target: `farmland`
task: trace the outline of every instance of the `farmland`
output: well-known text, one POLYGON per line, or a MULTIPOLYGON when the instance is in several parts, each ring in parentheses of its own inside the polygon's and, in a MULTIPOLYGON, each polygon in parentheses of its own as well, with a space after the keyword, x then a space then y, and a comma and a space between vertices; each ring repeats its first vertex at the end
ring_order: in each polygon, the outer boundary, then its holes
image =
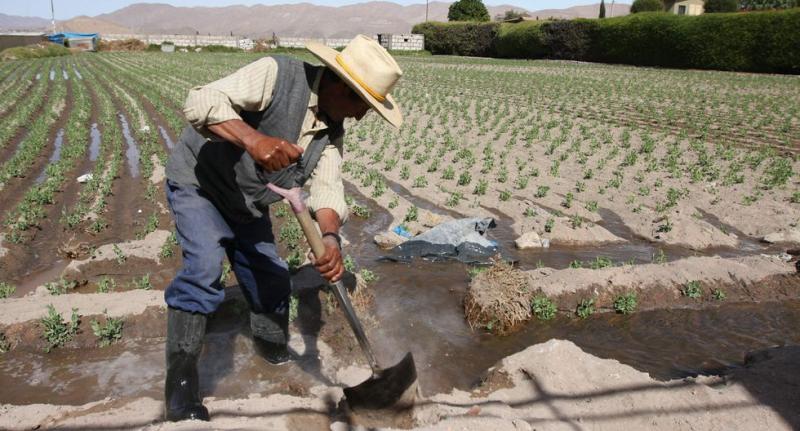
MULTIPOLYGON (((394 93, 406 116, 401 130, 391 130, 374 112, 347 128, 342 169, 352 213, 344 228, 345 252, 365 294, 359 305, 387 361, 410 349, 418 357, 425 395, 471 389, 485 370, 502 358, 541 342, 502 363, 507 376, 488 375, 479 396, 505 390, 512 400, 534 371, 520 364, 535 360, 552 373, 563 373, 567 360, 581 357, 595 368, 573 377, 604 388, 594 373, 623 373, 621 384, 663 385, 663 381, 741 364, 744 352, 800 341, 800 283, 787 251, 800 245, 800 81, 797 77, 685 70, 654 69, 558 61, 526 61, 399 56, 404 75, 394 93), (390 231, 398 225, 420 232, 443 220, 468 216, 493 217, 499 226, 488 234, 517 265, 486 270, 457 263, 416 262, 410 265, 376 261, 385 247, 401 240, 390 231), (519 290, 520 311, 501 301, 487 308, 481 288, 501 285, 509 272, 519 290), (464 357, 452 370, 439 364, 464 357), (547 358, 539 346, 547 346, 557 354, 547 358)), ((78 425, 70 416, 107 397, 131 402, 124 426, 143 426, 157 419, 163 378, 164 289, 180 265, 180 254, 164 194, 164 164, 183 127, 182 104, 190 87, 215 80, 259 57, 254 54, 103 53, 1 63, 0 70, 0 348, 3 354, 0 404, 51 404, 36 411, 8 408, 8 417, 33 426, 68 404, 54 423, 78 425)), ((276 371, 252 359, 249 337, 242 337, 242 298, 233 291, 209 330, 204 393, 219 398, 212 407, 265 414, 250 401, 262 396, 293 405, 276 394, 290 394, 306 411, 293 426, 298 429, 344 419, 328 415, 315 387, 351 382, 360 356, 328 294, 316 291, 320 281, 301 269, 294 281, 300 308, 293 329, 294 348, 306 358, 288 371, 276 371)), ((741 402, 746 389, 709 400, 709 406, 740 427, 797 421, 780 402, 750 405, 734 413, 724 407, 741 402)), ((444 416, 474 417, 465 395, 455 392, 408 416, 363 423, 383 426, 434 425, 444 416)), ((284 206, 271 213, 282 254, 297 266, 305 253, 284 206)), ((497 421, 533 416, 557 419, 557 410, 507 412, 498 406, 497 421)), ((675 386, 674 412, 693 402, 690 389, 675 386)), ((642 398, 659 406, 663 399, 652 393, 642 398)), ((627 409, 646 411, 650 407, 632 403, 627 409)), ((615 426, 637 424, 618 417, 615 426)), ((236 284, 227 270, 226 285, 236 284)))

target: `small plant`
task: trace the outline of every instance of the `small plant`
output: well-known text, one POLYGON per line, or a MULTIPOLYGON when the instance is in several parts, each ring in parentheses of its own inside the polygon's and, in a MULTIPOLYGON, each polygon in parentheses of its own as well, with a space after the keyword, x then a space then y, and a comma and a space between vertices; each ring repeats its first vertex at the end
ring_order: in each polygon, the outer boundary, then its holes
POLYGON ((627 315, 632 313, 636 310, 637 304, 637 296, 635 292, 630 292, 621 295, 616 298, 613 303, 613 307, 616 312, 627 315))
POLYGON ((107 311, 104 311, 105 317, 105 323, 103 324, 94 319, 91 322, 91 327, 94 334, 97 338, 99 347, 105 347, 121 339, 122 338, 123 320, 121 319, 109 317, 107 311))
POLYGON ((573 229, 577 229, 582 227, 584 219, 579 215, 575 214, 570 217, 570 222, 573 229))
POLYGON ((428 182, 425 176, 421 175, 414 179, 412 186, 414 188, 423 188, 427 186, 428 182))
POLYGON ((291 295, 289 298, 289 321, 291 322, 295 320, 298 316, 299 298, 295 295, 291 295))
POLYGON ((56 311, 54 306, 51 303, 47 308, 47 315, 40 320, 40 326, 43 328, 42 337, 48 344, 43 350, 48 353, 54 348, 59 347, 70 341, 77 333, 80 320, 76 307, 72 311, 70 322, 64 322, 62 316, 56 311))
POLYGON ((663 264, 667 262, 667 257, 663 249, 659 249, 653 256, 652 261, 657 264, 663 264))
POLYGON ((681 292, 684 296, 694 299, 699 299, 702 295, 702 290, 699 281, 694 280, 687 283, 681 292))
POLYGON ((388 207, 389 209, 393 209, 397 207, 399 204, 399 200, 398 196, 394 196, 392 200, 389 202, 388 207))
POLYGON ((151 290, 152 286, 150 280, 150 274, 148 273, 141 277, 133 279, 133 284, 136 289, 147 290, 151 290))
POLYGON ((457 182, 458 186, 464 186, 470 184, 472 178, 469 172, 465 172, 461 173, 457 182))
POLYGON ((536 210, 535 210, 531 207, 527 207, 523 213, 524 216, 527 217, 535 217, 537 214, 536 210))
POLYGON ((574 260, 570 262, 569 267, 569 268, 574 269, 579 269, 583 267, 583 263, 579 260, 574 260))
POLYGON ((451 207, 457 206, 463 197, 463 195, 459 192, 452 192, 448 198, 445 203, 446 206, 451 207))
POLYGON ((535 197, 540 198, 544 198, 547 194, 549 190, 549 186, 543 185, 537 187, 537 190, 535 194, 535 197))
POLYGON ((112 249, 116 257, 116 260, 119 265, 123 265, 126 262, 127 258, 123 251, 121 249, 117 244, 112 245, 112 249))
POLYGON ((576 310, 576 315, 582 319, 585 319, 592 315, 595 311, 595 298, 584 298, 578 304, 576 310))
POLYGON ((8 352, 11 348, 10 342, 9 342, 4 334, 0 332, 0 354, 3 354, 8 352))
POLYGON ((449 180, 453 179, 455 176, 455 171, 453 166, 447 166, 444 170, 442 175, 442 179, 449 180))
POLYGON ((589 267, 592 269, 600 269, 614 266, 613 265, 613 262, 610 258, 602 256, 597 256, 594 261, 589 262, 589 267))
POLYGON ((414 205, 412 205, 407 211, 404 217, 404 223, 416 221, 418 220, 418 207, 414 205))
POLYGON ((792 195, 790 199, 790 202, 794 204, 800 204, 800 191, 795 191, 792 195))
POLYGON ((401 167, 400 177, 402 180, 406 180, 409 179, 410 175, 410 170, 408 166, 405 165, 401 167))
POLYGON ((548 218, 545 223, 544 230, 549 233, 552 232, 555 222, 554 218, 548 218))
POLYGON ((107 293, 112 291, 116 289, 116 284, 114 280, 107 276, 103 276, 98 283, 96 293, 107 293))
POLYGON ((511 196, 511 192, 507 190, 502 190, 500 193, 499 197, 500 201, 507 201, 509 200, 511 196))
POLYGON ((288 216, 289 214, 289 209, 287 205, 283 204, 279 204, 274 207, 274 211, 273 214, 278 218, 284 218, 288 216))
POLYGON ((488 187, 488 181, 483 179, 480 179, 476 185, 473 191, 473 194, 478 195, 485 195, 488 187))
POLYGON ((534 315, 540 320, 550 320, 554 318, 556 314, 557 310, 555 303, 550 299, 545 296, 536 296, 532 301, 532 310, 534 315))
POLYGON ((713 290, 712 295, 713 298, 718 301, 724 301, 727 297, 725 293, 722 289, 717 288, 713 290))
POLYGON ((8 298, 9 297, 16 291, 16 287, 9 283, 5 282, 0 282, 0 299, 8 298))
POLYGON ((359 273, 359 274, 364 281, 366 283, 370 283, 374 281, 378 278, 376 274, 368 269, 364 268, 362 268, 359 273))
POLYGON ((352 274, 355 270, 356 265, 352 256, 350 255, 346 255, 343 260, 344 270, 352 274))
POLYGON ((368 207, 357 204, 353 204, 351 212, 358 217, 363 218, 369 218, 371 216, 371 212, 368 207))
POLYGON ((572 193, 573 192, 568 192, 565 197, 564 201, 562 201, 561 205, 565 208, 571 208, 573 201, 574 197, 572 193))
POLYGON ((55 296, 65 294, 70 290, 74 289, 77 285, 77 282, 73 281, 68 281, 62 277, 58 281, 45 283, 45 287, 50 294, 55 296))
POLYGON ((470 278, 470 279, 474 279, 477 275, 485 271, 490 267, 487 266, 471 266, 467 268, 467 273, 470 278))
POLYGON ((656 232, 661 233, 666 233, 671 231, 673 227, 673 225, 669 219, 668 217, 665 217, 663 223, 657 227, 656 232))
POLYGON ((585 205, 585 209, 588 211, 592 212, 596 212, 598 208, 598 204, 597 201, 592 201, 594 200, 590 201, 587 201, 585 205))

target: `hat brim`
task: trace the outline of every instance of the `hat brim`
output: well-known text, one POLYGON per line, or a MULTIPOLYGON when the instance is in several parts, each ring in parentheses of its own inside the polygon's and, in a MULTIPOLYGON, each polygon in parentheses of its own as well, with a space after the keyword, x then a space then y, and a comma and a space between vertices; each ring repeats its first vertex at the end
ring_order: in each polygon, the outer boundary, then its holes
POLYGON ((333 71, 352 89, 366 102, 387 121, 398 129, 401 126, 403 121, 402 114, 397 104, 391 95, 387 95, 382 103, 371 95, 346 72, 336 61, 336 57, 339 52, 321 43, 315 41, 311 41, 306 43, 306 48, 329 68, 333 71))

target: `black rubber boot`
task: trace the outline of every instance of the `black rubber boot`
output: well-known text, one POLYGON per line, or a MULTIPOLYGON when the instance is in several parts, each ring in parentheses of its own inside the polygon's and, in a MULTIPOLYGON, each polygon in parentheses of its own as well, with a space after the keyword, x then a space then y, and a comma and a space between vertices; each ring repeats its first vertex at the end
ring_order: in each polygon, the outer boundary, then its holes
POLYGON ((273 365, 282 364, 295 359, 288 349, 288 326, 289 320, 288 311, 288 307, 281 307, 278 311, 271 313, 250 313, 250 321, 254 344, 255 348, 264 359, 273 365))
POLYGON ((167 372, 165 384, 165 405, 166 417, 167 421, 198 420, 209 421, 209 412, 203 405, 199 395, 199 377, 197 367, 198 359, 202 348, 207 319, 206 315, 186 312, 168 307, 166 355, 167 372))

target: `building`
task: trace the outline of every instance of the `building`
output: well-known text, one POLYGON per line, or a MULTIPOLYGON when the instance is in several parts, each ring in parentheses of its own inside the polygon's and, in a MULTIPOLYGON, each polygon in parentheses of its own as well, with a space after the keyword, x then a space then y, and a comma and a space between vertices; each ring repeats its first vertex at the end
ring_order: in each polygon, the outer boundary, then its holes
POLYGON ((0 51, 1 51, 7 48, 31 45, 45 41, 46 41, 45 34, 40 32, 10 32, 6 33, 0 33, 0 51))
POLYGON ((674 14, 681 15, 701 15, 704 11, 704 0, 684 0, 676 1, 666 1, 665 6, 666 10, 674 14))
POLYGON ((96 51, 99 39, 99 35, 96 33, 60 33, 48 35, 47 37, 51 42, 61 44, 68 48, 75 48, 84 51, 96 51))
POLYGON ((420 51, 424 49, 424 35, 420 34, 377 34, 377 40, 381 46, 388 50, 397 50, 420 51))

